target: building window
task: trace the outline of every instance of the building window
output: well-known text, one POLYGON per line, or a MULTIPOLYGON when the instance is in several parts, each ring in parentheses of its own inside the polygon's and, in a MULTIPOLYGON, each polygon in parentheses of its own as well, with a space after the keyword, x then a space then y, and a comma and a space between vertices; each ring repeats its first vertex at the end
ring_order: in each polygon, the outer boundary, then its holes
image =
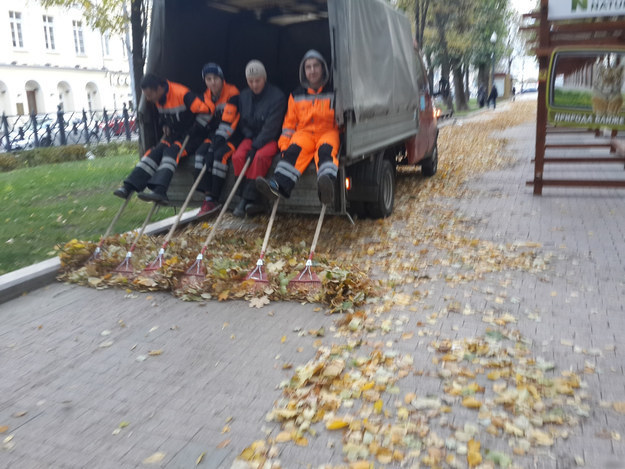
POLYGON ((47 50, 55 50, 55 45, 53 25, 53 19, 51 16, 43 15, 43 23, 44 31, 45 45, 47 50))
POLYGON ((22 23, 22 16, 20 12, 9 11, 10 25, 11 30, 12 42, 14 48, 23 48, 22 23))
POLYGON ((74 20, 72 22, 73 28, 73 32, 76 55, 77 54, 81 55, 85 53, 83 34, 82 23, 83 22, 74 20))
POLYGON ((110 56, 110 37, 108 33, 104 33, 102 37, 103 53, 104 56, 110 56))

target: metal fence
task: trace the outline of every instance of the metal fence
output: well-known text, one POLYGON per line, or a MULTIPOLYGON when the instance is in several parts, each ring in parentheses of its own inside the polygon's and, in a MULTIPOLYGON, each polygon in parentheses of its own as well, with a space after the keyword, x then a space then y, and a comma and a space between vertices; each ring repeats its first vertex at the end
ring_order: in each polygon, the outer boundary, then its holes
POLYGON ((113 110, 65 112, 60 110, 55 113, 14 116, 7 116, 3 113, 1 117, 0 128, 0 151, 11 152, 43 147, 79 144, 88 145, 113 142, 137 140, 138 136, 138 128, 136 120, 136 111, 130 111, 124 106, 122 110, 113 110))

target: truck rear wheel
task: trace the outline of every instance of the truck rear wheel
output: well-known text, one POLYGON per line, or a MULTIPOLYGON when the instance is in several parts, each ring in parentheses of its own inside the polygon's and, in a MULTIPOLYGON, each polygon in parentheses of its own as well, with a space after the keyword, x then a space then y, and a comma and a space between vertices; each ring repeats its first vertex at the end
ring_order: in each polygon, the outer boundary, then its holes
POLYGON ((378 192, 376 201, 367 204, 367 211, 372 218, 384 218, 390 215, 393 211, 395 187, 395 169, 392 163, 387 159, 383 159, 381 162, 378 174, 378 192))

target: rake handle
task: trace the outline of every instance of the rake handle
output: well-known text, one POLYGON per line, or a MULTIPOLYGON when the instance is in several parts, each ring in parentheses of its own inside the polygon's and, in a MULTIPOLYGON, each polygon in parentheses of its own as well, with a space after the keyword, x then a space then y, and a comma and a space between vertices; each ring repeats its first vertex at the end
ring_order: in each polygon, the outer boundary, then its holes
POLYGON ((103 236, 101 238, 98 247, 101 247, 105 239, 109 236, 111 231, 130 201, 131 195, 129 195, 124 201, 118 210, 116 214, 109 225, 103 236))
POLYGON ((326 204, 322 204, 322 206, 319 218, 317 224, 310 251, 309 256, 309 260, 312 260, 317 243, 320 233, 322 224, 324 217, 326 209, 326 204))
POLYGON ((159 205, 155 202, 152 206, 148 214, 145 219, 141 228, 133 241, 132 246, 131 244, 130 252, 132 252, 136 246, 137 243, 140 238, 143 234, 147 226, 147 225, 152 217, 158 209, 159 205))
POLYGON ((260 260, 262 260, 266 251, 270 234, 272 229, 272 226, 274 222, 279 200, 278 197, 274 202, 268 224, 263 241, 261 249, 261 253, 260 260))
POLYGON ((216 233, 216 229, 219 225, 235 193, 243 179, 250 164, 252 160, 246 159, 245 165, 244 165, 240 174, 236 180, 234 185, 227 198, 205 242, 202 247, 202 252, 204 252, 206 248, 210 243, 214 237, 216 233))

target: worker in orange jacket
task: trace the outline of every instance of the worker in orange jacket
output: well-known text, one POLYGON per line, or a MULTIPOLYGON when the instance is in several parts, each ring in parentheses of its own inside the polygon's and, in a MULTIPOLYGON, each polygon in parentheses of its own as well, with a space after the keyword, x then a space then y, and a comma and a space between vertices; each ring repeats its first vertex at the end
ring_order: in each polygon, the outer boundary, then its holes
POLYGON ((184 85, 163 79, 149 72, 143 78, 140 86, 147 101, 156 105, 163 128, 164 137, 158 144, 147 151, 121 186, 113 194, 126 200, 133 191, 139 192, 138 197, 143 200, 156 202, 167 206, 168 200, 166 193, 179 161, 178 157, 185 135, 190 137, 181 157, 193 152, 203 140, 210 117, 210 109, 198 96, 184 85), (147 186, 152 192, 142 192, 147 186))
POLYGON ((302 174, 314 158, 317 171, 317 184, 320 201, 324 204, 333 204, 335 188, 338 171, 339 130, 336 122, 334 108, 334 92, 326 88, 330 75, 326 61, 320 53, 310 49, 304 56, 300 64, 299 76, 301 85, 289 96, 288 107, 278 145, 283 155, 276 167, 272 179, 256 178, 257 189, 271 200, 280 197, 289 198, 292 190, 302 174))
POLYGON ((207 63, 202 70, 202 76, 207 87, 204 96, 204 101, 210 109, 212 115, 208 127, 208 136, 198 148, 195 155, 194 170, 194 178, 198 177, 202 168, 206 163, 207 169, 198 186, 197 190, 205 194, 205 199, 197 216, 210 215, 220 209, 219 197, 228 172, 228 162, 241 138, 236 130, 240 119, 239 104, 239 91, 236 86, 226 82, 221 67, 215 63, 207 63))

